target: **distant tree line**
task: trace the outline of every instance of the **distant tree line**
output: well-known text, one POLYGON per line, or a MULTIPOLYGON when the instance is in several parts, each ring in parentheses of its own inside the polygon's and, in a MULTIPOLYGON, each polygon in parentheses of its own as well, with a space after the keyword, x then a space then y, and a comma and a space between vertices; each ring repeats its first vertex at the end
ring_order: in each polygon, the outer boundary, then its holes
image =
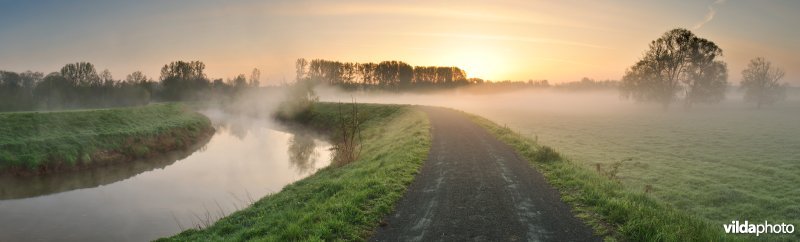
POLYGON ((480 86, 491 88, 516 89, 525 88, 553 88, 561 90, 580 91, 589 90, 612 89, 618 89, 620 82, 615 80, 596 80, 588 77, 584 77, 578 81, 566 82, 554 84, 550 84, 548 80, 539 80, 517 81, 506 80, 502 81, 485 81, 481 79, 477 79, 477 81, 471 82, 480 86))
POLYGON ((258 87, 260 75, 259 69, 254 69, 248 81, 244 74, 228 80, 217 79, 210 81, 204 73, 205 65, 198 61, 176 61, 165 65, 161 70, 160 81, 155 81, 138 71, 129 74, 123 79, 115 79, 108 69, 98 73, 94 65, 87 62, 68 63, 58 71, 45 75, 41 72, 28 71, 20 73, 8 71, 0 71, 0 111, 16 111, 85 108, 98 108, 124 106, 145 105, 152 101, 171 101, 198 100, 202 98, 228 97, 250 87, 258 87))
POLYGON ((509 80, 489 82, 480 79, 475 84, 480 84, 488 86, 502 87, 517 88, 547 88, 552 87, 548 80, 539 80, 517 81, 513 81, 509 80))
POLYGON ((583 77, 580 81, 561 83, 554 86, 555 88, 565 90, 572 90, 576 91, 593 90, 614 89, 618 89, 620 82, 615 80, 608 80, 600 81, 587 77, 583 77))
MULTIPOLYGON (((378 63, 363 63, 298 59, 295 64, 297 81, 304 83, 303 93, 314 90, 312 85, 322 83, 353 90, 381 89, 386 90, 412 90, 450 88, 471 85, 488 90, 502 91, 523 88, 552 88, 564 90, 579 90, 618 89, 623 97, 642 102, 658 102, 665 108, 676 102, 681 102, 686 109, 697 103, 714 103, 723 100, 729 86, 727 64, 721 60, 722 49, 712 41, 695 36, 690 30, 674 28, 652 42, 642 58, 627 70, 621 81, 606 80, 601 82, 586 77, 579 81, 552 85, 547 80, 509 81, 492 82, 477 78, 468 78, 466 72, 458 67, 446 66, 413 66, 401 61, 385 61, 378 63)), ((158 81, 154 80, 137 71, 129 74, 123 79, 115 79, 108 70, 98 72, 93 64, 86 62, 69 63, 58 71, 47 74, 29 71, 19 73, 0 70, 0 111, 13 111, 126 106, 147 104, 152 101, 188 101, 230 98, 246 89, 259 86, 260 71, 255 68, 249 76, 242 74, 226 80, 221 78, 210 80, 205 73, 205 63, 198 61, 175 61, 162 66, 158 81)), ((788 84, 779 82, 786 73, 761 57, 752 60, 742 74, 741 88, 746 102, 754 103, 758 108, 784 100, 788 84)))
POLYGON ((345 89, 382 89, 397 90, 425 88, 445 88, 461 86, 469 84, 476 83, 479 79, 468 79, 465 71, 457 67, 425 66, 413 66, 401 61, 385 61, 378 63, 362 63, 344 62, 316 59, 309 61, 301 58, 296 61, 297 80, 307 78, 317 83, 322 83, 341 87, 345 89))
POLYGON ((159 87, 157 95, 161 100, 168 101, 188 101, 205 100, 211 98, 221 98, 233 96, 246 89, 260 86, 260 70, 254 68, 248 79, 244 74, 240 74, 235 77, 224 80, 221 78, 210 80, 204 72, 205 68, 205 63, 198 61, 177 61, 164 65, 161 69, 159 87))

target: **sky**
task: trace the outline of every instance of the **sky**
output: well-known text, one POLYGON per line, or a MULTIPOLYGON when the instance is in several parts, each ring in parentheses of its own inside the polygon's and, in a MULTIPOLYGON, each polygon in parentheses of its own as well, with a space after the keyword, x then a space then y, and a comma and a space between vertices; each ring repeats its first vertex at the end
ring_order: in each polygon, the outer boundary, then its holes
POLYGON ((262 71, 262 83, 273 84, 294 79, 294 61, 298 58, 364 62, 399 60, 414 65, 458 66, 466 70, 468 76, 492 80, 548 80, 552 83, 576 81, 584 77, 619 80, 647 49, 650 42, 672 28, 685 28, 720 45, 729 69, 729 82, 736 84, 741 80, 741 71, 753 57, 764 57, 786 71, 785 81, 800 86, 800 15, 800 1, 747 1, 743 0, 661 1, 612 0, 606 1, 388 1, 253 1, 249 0, 95 1, 83 0, 61 1, 16 1, 0 0, 0 70, 50 72, 59 70, 65 64, 80 61, 92 62, 99 70, 109 69, 117 80, 138 69, 156 80, 163 65, 176 60, 200 60, 206 64, 206 73, 211 78, 231 78, 238 74, 249 74, 254 67, 262 71))

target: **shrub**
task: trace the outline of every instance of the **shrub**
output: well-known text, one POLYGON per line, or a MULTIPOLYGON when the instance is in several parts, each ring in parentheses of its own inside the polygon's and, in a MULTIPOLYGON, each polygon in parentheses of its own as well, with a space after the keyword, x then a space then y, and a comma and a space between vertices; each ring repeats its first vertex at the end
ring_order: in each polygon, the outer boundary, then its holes
POLYGON ((560 161, 562 158, 560 154, 555 150, 552 147, 541 145, 537 151, 534 155, 534 159, 536 162, 547 163, 551 162, 560 161))

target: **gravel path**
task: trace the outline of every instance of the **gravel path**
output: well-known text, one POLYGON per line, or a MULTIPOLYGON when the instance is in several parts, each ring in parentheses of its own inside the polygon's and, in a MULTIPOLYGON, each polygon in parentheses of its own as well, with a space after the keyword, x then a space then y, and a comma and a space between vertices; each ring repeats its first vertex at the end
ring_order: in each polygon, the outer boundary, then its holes
POLYGON ((540 173, 533 169, 507 145, 498 140, 481 127, 473 123, 466 115, 449 109, 430 107, 420 107, 428 114, 432 129, 432 146, 427 160, 404 196, 397 204, 394 213, 386 217, 386 225, 378 228, 370 241, 601 241, 592 234, 592 229, 574 216, 568 206, 560 200, 559 193, 547 183, 540 173))

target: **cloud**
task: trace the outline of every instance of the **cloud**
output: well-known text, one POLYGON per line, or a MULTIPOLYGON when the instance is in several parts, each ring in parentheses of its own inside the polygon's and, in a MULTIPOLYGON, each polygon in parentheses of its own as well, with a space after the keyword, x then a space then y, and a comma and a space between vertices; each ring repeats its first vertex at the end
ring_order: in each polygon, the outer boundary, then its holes
POLYGON ((333 3, 317 3, 314 8, 309 8, 305 5, 289 6, 281 11, 282 14, 295 15, 340 16, 371 15, 386 17, 387 16, 405 16, 413 18, 424 17, 457 19, 504 23, 518 23, 542 26, 550 26, 601 31, 612 31, 607 28, 603 28, 558 15, 539 11, 528 11, 498 7, 494 4, 489 6, 478 4, 473 5, 465 4, 456 7, 451 4, 441 4, 422 2, 427 4, 412 5, 406 4, 394 4, 378 1, 369 2, 331 1, 333 3))
POLYGON ((692 28, 693 30, 697 30, 701 28, 707 23, 711 21, 715 17, 716 11, 715 6, 717 6, 725 3, 727 1, 725 0, 715 0, 713 3, 708 6, 708 12, 705 16, 703 20, 695 24, 692 28))
POLYGON ((522 36, 500 35, 471 34, 449 33, 410 32, 406 32, 402 33, 386 33, 389 34, 393 34, 411 36, 437 37, 470 39, 485 40, 508 41, 513 41, 535 43, 551 44, 575 46, 600 49, 611 49, 610 47, 581 42, 564 40, 560 39, 546 38, 530 37, 522 36))

